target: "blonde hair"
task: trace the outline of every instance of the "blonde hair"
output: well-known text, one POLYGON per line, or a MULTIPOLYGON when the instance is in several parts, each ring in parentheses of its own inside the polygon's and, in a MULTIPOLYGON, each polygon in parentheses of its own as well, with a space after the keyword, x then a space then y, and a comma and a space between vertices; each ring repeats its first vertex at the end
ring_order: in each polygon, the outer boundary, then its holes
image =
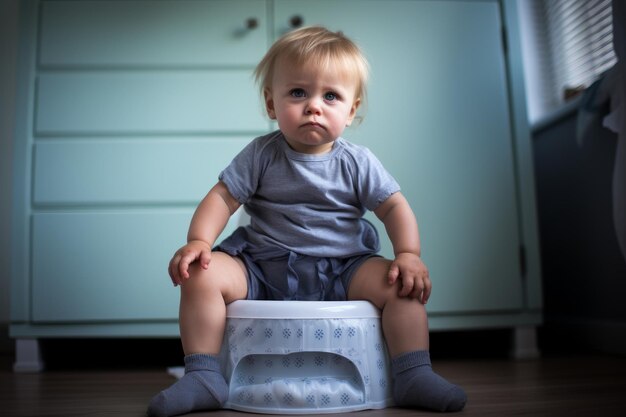
POLYGON ((272 79, 276 63, 279 58, 286 59, 298 67, 313 65, 321 69, 337 68, 356 78, 356 85, 355 100, 360 99, 362 105, 365 100, 366 92, 366 86, 369 70, 368 62, 358 46, 341 32, 332 32, 325 28, 317 26, 305 27, 287 33, 277 40, 267 52, 254 71, 255 80, 259 85, 262 97, 265 91, 272 88, 272 79))

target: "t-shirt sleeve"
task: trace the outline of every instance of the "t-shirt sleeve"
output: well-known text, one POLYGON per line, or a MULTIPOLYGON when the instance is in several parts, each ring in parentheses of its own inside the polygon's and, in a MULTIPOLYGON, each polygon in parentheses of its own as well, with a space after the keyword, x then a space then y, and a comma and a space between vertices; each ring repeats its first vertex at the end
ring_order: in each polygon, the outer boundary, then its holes
POLYGON ((223 182, 236 200, 244 205, 255 192, 258 186, 259 179, 258 170, 258 140, 254 140, 244 148, 218 176, 219 180, 223 182))
POLYGON ((359 161, 359 178, 358 183, 360 199, 365 208, 372 211, 389 198, 393 194, 400 191, 400 186, 393 176, 387 171, 375 155, 367 149, 364 150, 362 161, 359 161))

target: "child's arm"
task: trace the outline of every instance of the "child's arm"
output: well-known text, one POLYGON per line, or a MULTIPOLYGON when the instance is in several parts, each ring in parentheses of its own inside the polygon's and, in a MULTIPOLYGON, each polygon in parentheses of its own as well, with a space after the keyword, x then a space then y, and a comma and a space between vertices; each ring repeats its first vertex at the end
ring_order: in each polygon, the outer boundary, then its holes
POLYGON ((431 293, 431 283, 427 268, 420 258, 421 252, 419 235, 417 222, 414 214, 405 198, 400 192, 395 192, 374 211, 376 215, 384 224, 393 246, 395 258, 390 268, 388 278, 391 285, 400 277, 402 284, 399 296, 417 298, 425 305, 431 293))
POLYGON ((223 230, 232 214, 239 208, 240 204, 231 194, 224 183, 220 181, 212 188, 198 206, 192 218, 187 238, 188 243, 175 253, 169 265, 169 273, 174 285, 182 284, 184 280, 189 278, 189 265, 198 260, 202 269, 207 269, 211 259, 211 252, 213 244, 223 230))

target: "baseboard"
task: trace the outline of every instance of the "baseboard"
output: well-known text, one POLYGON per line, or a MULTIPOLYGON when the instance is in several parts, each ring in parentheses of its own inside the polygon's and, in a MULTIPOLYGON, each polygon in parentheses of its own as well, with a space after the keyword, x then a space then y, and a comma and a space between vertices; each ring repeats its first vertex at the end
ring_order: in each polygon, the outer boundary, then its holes
POLYGON ((542 330, 543 338, 547 343, 558 344, 565 348, 570 347, 572 351, 578 351, 583 350, 609 354, 626 355, 626 322, 622 322, 603 320, 593 320, 589 319, 557 317, 557 318, 551 317, 546 319, 545 325, 542 330))

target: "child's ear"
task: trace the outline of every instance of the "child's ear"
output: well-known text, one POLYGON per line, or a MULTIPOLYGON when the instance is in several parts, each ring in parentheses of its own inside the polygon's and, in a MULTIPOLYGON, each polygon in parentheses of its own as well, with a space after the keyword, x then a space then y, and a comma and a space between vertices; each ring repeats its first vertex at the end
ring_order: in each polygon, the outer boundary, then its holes
POLYGON ((356 116, 357 111, 361 103, 361 98, 356 98, 350 110, 350 112, 348 118, 346 122, 346 127, 350 126, 354 120, 356 116))
POLYGON ((274 105, 274 101, 272 97, 272 94, 269 88, 265 88, 264 91, 264 97, 266 106, 266 110, 269 118, 275 121, 276 117, 274 105))

